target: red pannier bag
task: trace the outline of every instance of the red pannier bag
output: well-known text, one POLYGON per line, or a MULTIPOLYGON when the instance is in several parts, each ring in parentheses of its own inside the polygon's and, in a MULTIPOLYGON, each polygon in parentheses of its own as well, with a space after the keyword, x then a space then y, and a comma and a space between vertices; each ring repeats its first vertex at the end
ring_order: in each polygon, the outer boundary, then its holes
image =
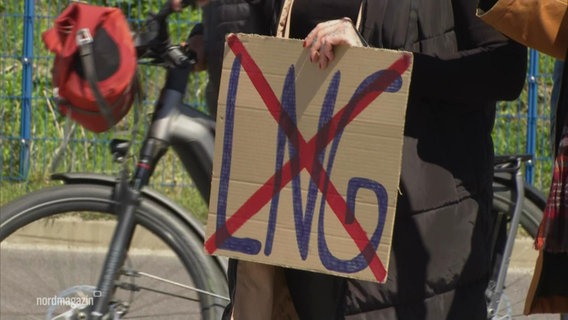
POLYGON ((79 3, 72 3, 56 18, 54 26, 42 34, 42 38, 48 50, 56 54, 52 71, 52 81, 57 90, 59 110, 88 130, 99 133, 108 130, 124 117, 132 107, 137 87, 136 75, 137 61, 136 52, 128 23, 120 9, 79 3))

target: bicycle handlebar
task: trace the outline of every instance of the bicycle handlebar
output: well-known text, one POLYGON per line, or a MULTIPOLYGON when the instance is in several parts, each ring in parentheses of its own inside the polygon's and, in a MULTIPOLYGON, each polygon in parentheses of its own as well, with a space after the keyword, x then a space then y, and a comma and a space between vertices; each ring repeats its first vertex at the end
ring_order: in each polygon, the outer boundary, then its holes
MULTIPOLYGON (((149 64, 158 65, 164 65, 165 67, 184 68, 190 67, 197 63, 195 52, 187 49, 179 45, 172 45, 169 36, 167 18, 174 12, 169 1, 167 1, 157 14, 150 14, 143 24, 143 31, 136 32, 134 35, 134 41, 138 60, 149 64)), ((189 5, 191 1, 183 1, 182 4, 184 7, 189 5)))
POLYGON ((531 162, 534 158, 532 154, 519 154, 515 155, 507 155, 495 156, 494 161, 494 165, 497 166, 511 165, 514 164, 521 162, 531 162))

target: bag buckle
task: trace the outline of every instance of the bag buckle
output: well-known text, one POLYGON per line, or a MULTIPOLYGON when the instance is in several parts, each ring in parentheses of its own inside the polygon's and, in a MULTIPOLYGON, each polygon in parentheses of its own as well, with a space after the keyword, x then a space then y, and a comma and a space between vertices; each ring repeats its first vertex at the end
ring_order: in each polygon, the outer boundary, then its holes
POLYGON ((82 46, 87 44, 91 44, 93 41, 93 39, 88 28, 83 28, 77 31, 76 39, 77 45, 81 47, 82 46))

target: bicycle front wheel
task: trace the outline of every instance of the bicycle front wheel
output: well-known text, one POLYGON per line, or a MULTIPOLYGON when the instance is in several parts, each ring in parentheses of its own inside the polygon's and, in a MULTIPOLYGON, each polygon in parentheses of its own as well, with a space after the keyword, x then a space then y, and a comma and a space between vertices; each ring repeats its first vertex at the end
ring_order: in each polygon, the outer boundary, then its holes
MULTIPOLYGON (((96 288, 103 264, 116 223, 112 187, 86 184, 60 186, 32 193, 3 207, 0 213, 0 297, 0 319, 71 319, 80 318, 81 313, 88 308, 99 293, 96 288)), ((219 319, 227 301, 221 297, 227 294, 225 274, 212 264, 210 257, 206 256, 202 248, 202 240, 172 212, 149 199, 143 198, 136 214, 136 226, 129 250, 120 274, 116 276, 116 289, 110 305, 111 318, 186 319, 219 319)))

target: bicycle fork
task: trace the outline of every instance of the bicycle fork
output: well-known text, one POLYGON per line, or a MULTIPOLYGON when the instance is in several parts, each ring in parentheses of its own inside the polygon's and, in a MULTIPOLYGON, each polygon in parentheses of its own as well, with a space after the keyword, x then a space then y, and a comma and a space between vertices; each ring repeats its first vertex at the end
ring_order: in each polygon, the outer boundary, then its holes
POLYGON ((517 194, 515 205, 505 246, 495 285, 495 288, 491 296, 488 308, 488 318, 491 319, 495 316, 502 298, 507 271, 509 266, 513 249, 522 211, 522 206, 524 195, 524 183, 521 171, 521 160, 517 159, 514 167, 506 169, 508 171, 514 174, 515 178, 516 196, 517 194))
POLYGON ((120 182, 118 188, 121 189, 118 194, 123 202, 118 206, 124 209, 118 218, 118 222, 112 238, 108 253, 105 260, 97 288, 99 296, 94 298, 93 310, 91 312, 91 319, 101 319, 106 313, 108 309, 108 305, 115 289, 115 280, 119 270, 125 258, 134 230, 134 216, 139 200, 140 192, 123 187, 124 183, 120 182))
MULTIPOLYGON (((158 102, 157 111, 154 115, 151 127, 140 151, 140 155, 132 182, 128 182, 128 170, 124 166, 114 197, 117 204, 116 210, 119 214, 118 220, 104 264, 97 288, 99 297, 94 297, 94 303, 88 319, 101 320, 108 312, 110 302, 116 287, 115 283, 122 265, 126 258, 126 253, 129 247, 135 228, 135 214, 141 200, 140 196, 142 188, 147 185, 157 163, 166 152, 169 145, 170 138, 167 134, 167 130, 160 130, 163 126, 160 120, 167 119, 169 114, 182 102, 191 68, 175 69, 168 69, 166 77, 166 83, 158 102)), ((117 158, 125 158, 128 151, 128 142, 124 142, 127 146, 116 144, 112 151, 113 155, 119 154, 117 158)))
MULTIPOLYGON (((117 223, 102 270, 97 289, 97 296, 94 297, 94 303, 90 312, 89 319, 98 320, 102 319, 108 312, 110 302, 116 288, 116 283, 121 267, 125 260, 130 243, 135 230, 135 214, 140 202, 141 189, 148 184, 149 179, 157 162, 166 151, 167 147, 164 142, 151 138, 146 140, 140 154, 140 160, 137 165, 134 178, 130 184, 127 178, 127 168, 123 169, 113 197, 116 203, 115 211, 119 213, 117 223)), ((116 150, 111 150, 115 154, 116 150)))

